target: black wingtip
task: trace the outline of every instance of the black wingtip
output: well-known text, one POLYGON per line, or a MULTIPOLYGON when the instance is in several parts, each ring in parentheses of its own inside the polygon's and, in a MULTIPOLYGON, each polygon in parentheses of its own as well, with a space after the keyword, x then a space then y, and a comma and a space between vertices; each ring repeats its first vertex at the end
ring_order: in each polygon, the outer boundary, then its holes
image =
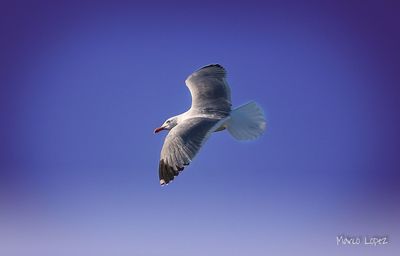
POLYGON ((221 65, 217 63, 212 63, 214 64, 209 64, 205 66, 204 66, 198 70, 205 69, 211 67, 217 67, 222 69, 225 70, 225 68, 221 65))
POLYGON ((174 168, 174 167, 167 164, 165 162, 162 158, 159 163, 159 175, 160 185, 162 186, 167 185, 170 181, 174 180, 174 177, 179 175, 179 172, 184 170, 184 167, 178 167, 174 168))

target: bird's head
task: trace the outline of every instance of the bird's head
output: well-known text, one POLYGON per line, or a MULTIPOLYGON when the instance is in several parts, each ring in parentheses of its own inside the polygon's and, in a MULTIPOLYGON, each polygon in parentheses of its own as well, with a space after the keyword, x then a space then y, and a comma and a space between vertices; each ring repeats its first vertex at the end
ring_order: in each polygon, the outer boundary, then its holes
POLYGON ((178 123, 178 116, 174 116, 166 120, 163 124, 163 125, 158 128, 157 127, 154 131, 154 133, 157 133, 163 130, 170 130, 175 127, 178 123))

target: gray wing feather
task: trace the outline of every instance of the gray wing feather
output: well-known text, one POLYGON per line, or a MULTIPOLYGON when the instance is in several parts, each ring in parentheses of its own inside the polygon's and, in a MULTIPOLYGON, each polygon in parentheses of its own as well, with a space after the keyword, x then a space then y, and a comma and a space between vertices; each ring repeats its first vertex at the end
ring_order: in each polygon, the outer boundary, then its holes
POLYGON ((213 64, 204 67, 194 72, 187 78, 185 82, 191 93, 192 99, 192 104, 191 109, 198 112, 205 113, 211 113, 217 117, 224 117, 230 114, 231 108, 231 95, 229 86, 226 81, 226 71, 220 64, 213 64))
POLYGON ((159 168, 159 176, 161 184, 167 184, 184 169, 184 166, 189 165, 204 143, 210 135, 213 132, 226 120, 197 117, 193 118, 187 119, 172 129, 168 134, 165 140, 161 153, 159 168))

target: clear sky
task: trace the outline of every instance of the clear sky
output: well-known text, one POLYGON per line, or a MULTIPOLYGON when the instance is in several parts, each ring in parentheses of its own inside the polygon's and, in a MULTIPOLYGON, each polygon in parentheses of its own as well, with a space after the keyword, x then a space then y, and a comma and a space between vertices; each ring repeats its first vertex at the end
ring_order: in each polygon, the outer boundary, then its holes
POLYGON ((400 34, 399 8, 389 1, 328 1, 324 4, 274 1, 244 1, 240 3, 205 1, 190 2, 81 1, 4 1, 0 4, 1 46, 0 93, 0 255, 304 255, 387 255, 399 252, 400 178, 399 56, 400 34), (170 186, 160 188, 158 178, 158 161, 165 133, 154 135, 152 131, 169 117, 187 110, 192 102, 184 81, 193 70, 210 63, 219 63, 227 69, 233 104, 237 106, 253 99, 264 108, 269 126, 265 135, 256 142, 237 142, 226 132, 213 135, 192 163, 170 186), (336 235, 357 236, 389 235, 390 244, 385 246, 336 246, 336 235))

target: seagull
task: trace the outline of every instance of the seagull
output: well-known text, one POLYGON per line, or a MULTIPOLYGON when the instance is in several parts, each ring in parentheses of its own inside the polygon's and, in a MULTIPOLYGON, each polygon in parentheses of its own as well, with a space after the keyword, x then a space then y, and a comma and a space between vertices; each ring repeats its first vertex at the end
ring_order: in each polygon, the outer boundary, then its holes
POLYGON ((266 122, 263 110, 256 102, 252 101, 233 109, 232 109, 230 88, 226 80, 226 71, 220 64, 210 64, 199 69, 190 75, 185 82, 190 91, 192 99, 191 108, 185 112, 167 119, 160 127, 155 129, 153 133, 158 133, 163 130, 169 131, 165 139, 161 152, 159 164, 159 177, 160 185, 165 185, 170 182, 184 170, 185 166, 189 165, 200 149, 212 133, 224 130, 226 129, 236 140, 252 140, 256 139, 262 135, 266 128, 266 122))

